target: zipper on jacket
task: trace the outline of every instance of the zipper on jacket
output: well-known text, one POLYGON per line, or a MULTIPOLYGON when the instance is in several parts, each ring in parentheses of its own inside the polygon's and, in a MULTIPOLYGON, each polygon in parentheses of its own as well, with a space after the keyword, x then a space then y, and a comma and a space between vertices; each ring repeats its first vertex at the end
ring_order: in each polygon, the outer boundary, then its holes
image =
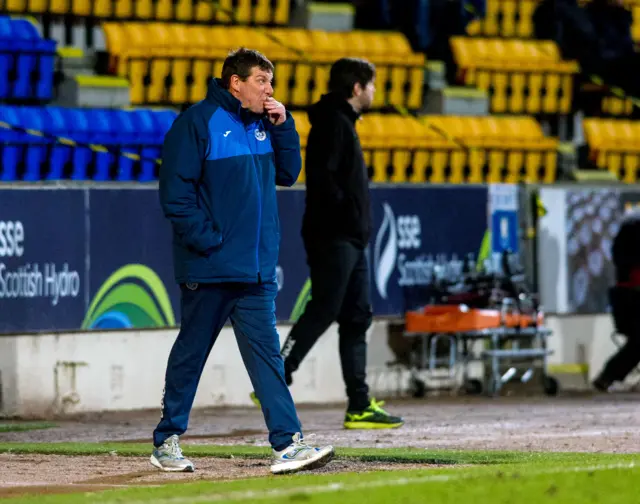
MULTIPOLYGON (((256 254, 256 260, 257 280, 259 284, 262 283, 261 275, 260 270, 259 251, 261 231, 262 207, 262 198, 260 182, 260 178, 258 173, 258 169, 257 165, 255 161, 255 156, 251 148, 251 153, 252 161, 254 165, 254 172, 256 177, 258 196, 258 222, 257 231, 256 254)), ((249 146, 251 141, 245 126, 245 132, 249 146)))

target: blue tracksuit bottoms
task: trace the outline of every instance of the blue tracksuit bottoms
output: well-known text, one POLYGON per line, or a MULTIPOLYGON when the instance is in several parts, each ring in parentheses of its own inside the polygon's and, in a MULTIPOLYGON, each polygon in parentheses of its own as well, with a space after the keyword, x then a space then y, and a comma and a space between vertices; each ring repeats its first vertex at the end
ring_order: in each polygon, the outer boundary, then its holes
POLYGON ((285 381, 283 360, 280 354, 280 344, 276 327, 275 312, 276 282, 258 284, 201 284, 181 286, 181 329, 170 353, 166 373, 161 420, 153 434, 154 446, 158 447, 173 434, 182 435, 186 430, 198 384, 207 359, 219 333, 228 319, 231 321, 243 361, 256 394, 261 403, 262 410, 269 433, 269 440, 273 449, 280 450, 292 444, 292 436, 301 429, 292 397, 285 381))

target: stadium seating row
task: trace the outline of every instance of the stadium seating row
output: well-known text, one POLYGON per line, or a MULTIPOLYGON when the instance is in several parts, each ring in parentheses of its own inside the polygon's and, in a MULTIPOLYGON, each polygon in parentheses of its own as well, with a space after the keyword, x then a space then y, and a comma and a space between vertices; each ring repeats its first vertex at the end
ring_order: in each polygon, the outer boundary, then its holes
POLYGON ((177 112, 170 110, 153 111, 146 109, 125 110, 48 107, 2 106, 0 110, 0 121, 35 133, 0 128, 0 181, 24 180, 28 181, 65 179, 82 180, 90 179, 98 181, 113 180, 127 181, 132 180, 147 181, 156 179, 156 163, 165 134, 175 118, 177 112), (133 159, 106 151, 101 147, 74 146, 73 142, 99 146, 106 146, 121 152, 140 155, 148 160, 138 163, 133 159), (72 142, 58 143, 39 132, 72 140, 72 142))
MULTIPOLYGON (((475 20, 468 25, 466 30, 468 35, 475 36, 511 38, 534 38, 533 16, 536 8, 539 4, 539 0, 487 0, 486 7, 486 14, 484 18, 475 20)), ((631 10, 633 16, 632 33, 633 39, 640 42, 640 4, 637 0, 625 1, 627 8, 631 10)), ((587 3, 581 0, 578 4, 587 3)))
POLYGON ((265 53, 275 64, 274 88, 276 97, 289 106, 306 106, 316 101, 326 92, 330 66, 333 61, 343 56, 364 57, 377 65, 377 91, 374 106, 397 105, 417 110, 422 105, 425 65, 424 55, 413 53, 407 39, 401 33, 360 32, 356 31, 347 33, 283 28, 270 30, 268 35, 262 31, 240 26, 227 27, 223 26, 206 27, 159 23, 105 23, 103 27, 110 60, 109 71, 130 80, 132 104, 180 104, 197 102, 205 96, 207 83, 211 76, 220 76, 223 62, 229 51, 242 41, 251 40, 251 46, 265 53))
POLYGON ((0 16, 0 100, 23 101, 33 100, 46 101, 51 99, 53 87, 54 61, 56 50, 56 41, 41 38, 36 26, 26 19, 13 19, 6 16, 0 16))
MULTIPOLYGON (((557 140, 544 137, 538 122, 528 117, 475 117, 429 116, 424 123, 410 116, 367 114, 358 126, 367 166, 374 182, 416 183, 549 182, 555 181, 557 140)), ((157 163, 164 136, 176 116, 176 112, 169 110, 154 111, 146 109, 124 110, 5 106, 0 109, 0 121, 29 131, 0 129, 0 181, 24 180, 28 181, 64 179, 106 181, 153 181, 157 175, 157 163), (143 156, 141 163, 128 157, 124 153, 143 156), (40 132, 66 139, 58 143, 40 132)), ((305 112, 293 112, 304 152, 310 126, 305 112)), ((305 181, 303 172, 298 182, 305 181)))
POLYGON ((568 114, 571 110, 573 90, 573 77, 579 70, 576 62, 562 60, 557 45, 549 41, 532 41, 455 37, 451 41, 455 59, 459 68, 458 77, 461 84, 469 85, 488 91, 490 95, 492 113, 537 114, 568 114))
POLYGON ((268 24, 286 25, 289 21, 290 0, 122 0, 0 0, 0 11, 15 13, 69 15, 79 17, 95 17, 105 19, 149 20, 213 23, 268 24))
POLYGON ((511 38, 513 37, 522 38, 529 38, 533 36, 533 25, 532 16, 539 2, 538 0, 487 0, 486 7, 486 15, 484 18, 475 20, 468 25, 467 29, 467 33, 472 36, 477 36, 511 38))
MULTIPOLYGON (((556 172, 558 140, 545 137, 539 124, 532 117, 491 117, 426 116, 424 122, 409 116, 373 114, 367 114, 357 125, 366 163, 373 182, 412 183, 429 183, 542 182, 549 183, 556 180, 556 172)), ((304 151, 310 126, 306 114, 301 112, 293 112, 304 151)), ((302 173, 299 183, 305 180, 302 173)))
POLYGON ((583 120, 583 126, 586 142, 589 148, 589 158, 598 168, 610 171, 620 180, 627 183, 636 183, 638 179, 638 174, 640 167, 640 121, 606 119, 591 119, 583 120))

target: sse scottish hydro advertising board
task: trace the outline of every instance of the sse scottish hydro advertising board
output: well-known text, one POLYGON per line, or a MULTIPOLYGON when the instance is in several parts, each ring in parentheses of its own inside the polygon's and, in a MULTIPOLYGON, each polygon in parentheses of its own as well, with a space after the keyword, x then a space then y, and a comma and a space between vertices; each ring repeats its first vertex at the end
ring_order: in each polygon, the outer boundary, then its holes
MULTIPOLYGON (((156 189, 56 189, 0 189, 0 333, 15 333, 78 330, 173 327, 180 323, 179 290, 173 279, 170 225, 162 215, 156 189)), ((405 289, 427 283, 434 265, 459 269, 467 254, 477 255, 488 227, 486 187, 372 187, 373 229, 368 251, 373 309, 376 315, 398 315, 406 308, 405 289)), ((276 301, 277 319, 284 322, 297 319, 311 294, 305 255, 300 233, 305 197, 304 189, 278 190, 278 200, 281 224, 281 241, 278 274, 279 293, 276 301)))

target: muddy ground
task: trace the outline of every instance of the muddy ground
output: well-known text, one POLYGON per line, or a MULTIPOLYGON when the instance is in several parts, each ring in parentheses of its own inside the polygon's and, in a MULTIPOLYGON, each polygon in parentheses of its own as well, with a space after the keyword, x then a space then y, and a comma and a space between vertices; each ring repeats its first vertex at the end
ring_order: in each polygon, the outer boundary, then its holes
MULTIPOLYGON (((480 449, 630 453, 640 451, 640 394, 586 396, 570 398, 484 398, 426 399, 418 401, 396 401, 385 406, 392 413, 402 415, 407 422, 403 428, 392 431, 347 431, 342 429, 343 408, 337 407, 300 407, 299 412, 305 434, 315 433, 314 442, 342 447, 411 447, 435 449, 480 449)), ((149 464, 147 458, 97 457, 71 457, 1 454, 0 459, 0 497, 42 490, 40 486, 48 485, 47 491, 83 491, 134 485, 153 485, 175 480, 236 478, 268 475, 268 460, 232 460, 196 459, 197 471, 192 475, 158 473, 149 464)), ((0 442, 115 441, 150 442, 150 435, 159 418, 158 411, 93 414, 55 420, 59 427, 46 430, 0 434, 0 442)), ((267 447, 265 427, 258 409, 221 408, 194 411, 183 448, 188 456, 188 444, 251 444, 267 447)), ((351 463, 334 460, 325 471, 358 471, 397 468, 390 464, 351 463)))
MULTIPOLYGON (((18 495, 87 492, 91 492, 135 486, 158 486, 163 484, 199 481, 214 481, 269 476, 269 461, 265 459, 230 459, 198 458, 193 460, 197 471, 193 473, 162 473, 151 467, 147 458, 107 456, 68 456, 0 454, 0 498, 14 497, 18 495)), ((406 470, 421 468, 426 469, 442 466, 421 464, 393 464, 378 462, 358 462, 334 460, 324 467, 315 471, 317 473, 359 472, 402 469, 406 470)))

